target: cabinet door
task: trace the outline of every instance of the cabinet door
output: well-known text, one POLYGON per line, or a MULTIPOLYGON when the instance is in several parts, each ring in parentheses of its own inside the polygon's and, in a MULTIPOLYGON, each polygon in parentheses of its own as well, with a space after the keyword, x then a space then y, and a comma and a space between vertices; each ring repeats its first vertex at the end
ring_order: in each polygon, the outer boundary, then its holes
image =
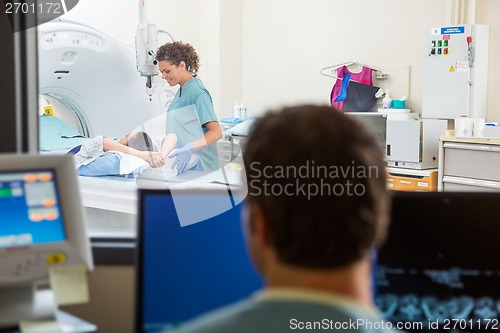
POLYGON ((362 123, 377 137, 380 148, 384 150, 386 146, 386 115, 381 113, 365 112, 346 112, 345 114, 355 118, 358 121, 362 123))
POLYGON ((451 176, 500 182, 500 174, 499 170, 500 160, 500 146, 494 145, 475 144, 465 143, 456 143, 446 142, 444 145, 444 176, 451 176))
POLYGON ((413 162, 417 163, 420 162, 420 148, 421 126, 421 122, 417 120, 387 120, 386 151, 388 160, 395 161, 413 162))
POLYGON ((435 31, 430 31, 425 37, 426 42, 424 50, 423 83, 423 95, 422 117, 427 118, 449 119, 458 118, 462 115, 468 115, 467 108, 469 92, 470 69, 468 62, 468 46, 466 42, 466 36, 471 36, 471 26, 467 25, 462 28, 463 30, 459 33, 446 34, 447 38, 445 41, 440 27, 435 31))

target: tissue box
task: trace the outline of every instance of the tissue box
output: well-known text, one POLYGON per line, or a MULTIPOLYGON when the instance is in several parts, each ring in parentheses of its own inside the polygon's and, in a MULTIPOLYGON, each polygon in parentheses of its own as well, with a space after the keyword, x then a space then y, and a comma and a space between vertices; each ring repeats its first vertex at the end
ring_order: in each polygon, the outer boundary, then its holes
POLYGON ((483 137, 486 138, 491 138, 500 139, 500 126, 485 126, 484 129, 483 137))

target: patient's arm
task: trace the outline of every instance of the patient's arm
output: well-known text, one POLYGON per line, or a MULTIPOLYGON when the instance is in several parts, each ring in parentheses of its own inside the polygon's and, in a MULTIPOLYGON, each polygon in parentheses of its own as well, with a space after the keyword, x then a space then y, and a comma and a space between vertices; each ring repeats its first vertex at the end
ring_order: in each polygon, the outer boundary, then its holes
POLYGON ((105 137, 103 139, 103 150, 106 151, 111 151, 109 150, 117 151, 135 156, 143 159, 151 165, 151 166, 156 167, 162 166, 165 162, 166 156, 174 149, 177 142, 177 135, 172 133, 166 135, 163 139, 161 147, 159 152, 144 151, 140 151, 105 137))
POLYGON ((174 149, 177 142, 177 135, 173 133, 169 133, 163 139, 160 151, 163 157, 166 158, 167 155, 174 149))
POLYGON ((118 142, 105 137, 103 140, 103 150, 106 151, 111 151, 111 150, 120 152, 138 157, 143 159, 154 167, 159 166, 164 164, 164 159, 160 152, 140 151, 122 144, 118 142))
POLYGON ((177 140, 177 135, 172 133, 165 136, 164 137, 161 144, 160 151, 155 153, 155 154, 150 155, 149 159, 150 157, 149 163, 154 167, 162 166, 165 162, 166 157, 175 147, 177 140))

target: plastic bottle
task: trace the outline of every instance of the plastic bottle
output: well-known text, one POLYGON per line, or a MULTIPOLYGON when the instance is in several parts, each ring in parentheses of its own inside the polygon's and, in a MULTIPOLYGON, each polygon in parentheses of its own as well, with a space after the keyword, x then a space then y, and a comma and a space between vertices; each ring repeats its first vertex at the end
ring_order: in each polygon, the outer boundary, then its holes
POLYGON ((392 100, 389 95, 389 90, 386 90, 385 95, 385 96, 382 101, 382 106, 384 109, 388 109, 391 108, 392 100))
POLYGON ((239 106, 240 110, 240 118, 245 118, 246 116, 246 106, 241 102, 239 106))
POLYGON ((241 118, 241 111, 240 104, 237 102, 236 102, 233 108, 233 117, 236 118, 241 118))

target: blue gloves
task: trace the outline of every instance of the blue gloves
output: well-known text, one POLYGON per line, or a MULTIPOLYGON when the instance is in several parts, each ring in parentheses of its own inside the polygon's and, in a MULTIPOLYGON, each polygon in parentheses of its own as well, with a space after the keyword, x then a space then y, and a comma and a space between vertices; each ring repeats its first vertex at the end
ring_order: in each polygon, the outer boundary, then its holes
POLYGON ((171 169, 177 168, 178 174, 180 174, 187 170, 186 169, 189 163, 192 154, 195 149, 192 144, 193 143, 188 143, 181 148, 172 153, 168 156, 169 158, 173 157, 177 157, 177 158, 172 165, 171 169))

